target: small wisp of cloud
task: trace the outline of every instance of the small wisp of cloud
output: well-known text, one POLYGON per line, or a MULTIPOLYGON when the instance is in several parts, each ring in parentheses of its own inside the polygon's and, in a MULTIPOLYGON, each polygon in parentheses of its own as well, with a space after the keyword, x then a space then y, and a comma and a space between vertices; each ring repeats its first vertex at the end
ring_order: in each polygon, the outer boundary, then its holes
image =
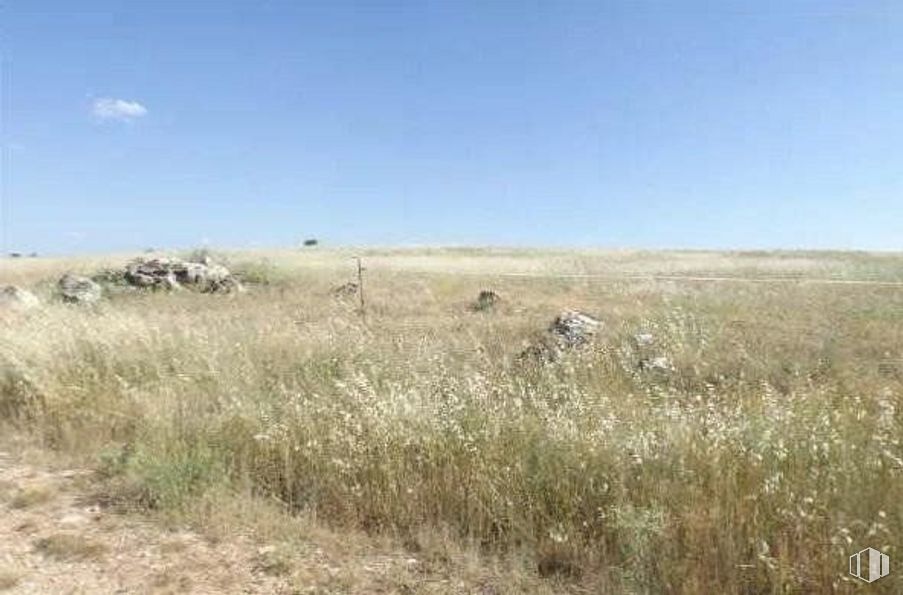
POLYGON ((132 121, 146 115, 147 111, 146 107, 137 101, 131 101, 114 98, 98 98, 93 101, 92 112, 97 119, 102 120, 132 121))

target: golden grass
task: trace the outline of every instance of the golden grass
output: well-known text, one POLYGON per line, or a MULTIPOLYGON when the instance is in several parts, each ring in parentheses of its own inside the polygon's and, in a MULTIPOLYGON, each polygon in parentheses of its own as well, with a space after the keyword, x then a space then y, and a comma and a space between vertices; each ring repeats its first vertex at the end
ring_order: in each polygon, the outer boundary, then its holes
MULTIPOLYGON (((50 302, 38 311, 6 318, 0 334, 0 414, 53 448, 96 453, 114 496, 145 508, 182 514, 213 493, 278 503, 279 514, 301 516, 337 530, 391 537, 426 555, 429 572, 503 573, 509 592, 554 592, 568 588, 610 592, 723 593, 833 592, 853 588, 846 576, 847 557, 858 548, 878 547, 894 558, 903 529, 903 450, 900 445, 903 372, 903 291, 894 287, 724 283, 715 284, 646 280, 500 277, 509 272, 617 274, 628 273, 755 275, 903 280, 903 257, 887 254, 473 251, 462 250, 368 251, 365 318, 330 295, 330 288, 352 278, 351 250, 227 254, 230 264, 260 283, 243 295, 123 295, 88 309, 50 302), (584 309, 606 324, 594 346, 545 367, 520 364, 516 356, 562 308, 584 309), (640 369, 633 334, 642 331, 655 335, 654 351, 674 362, 674 374, 650 374, 640 369), (498 291, 504 302, 491 314, 471 312, 470 303, 484 287, 498 291)), ((50 273, 95 265, 68 261, 3 274, 38 287, 50 273)), ((892 575, 886 589, 901 586, 892 575)))
POLYGON ((21 573, 15 571, 0 569, 0 591, 10 590, 17 586, 21 579, 21 573))
POLYGON ((107 554, 107 548, 103 544, 97 543, 80 535, 65 533, 57 533, 47 537, 41 538, 34 542, 35 549, 42 554, 50 558, 61 561, 77 561, 96 560, 107 554))
POLYGON ((18 490, 9 503, 12 509, 24 509, 36 506, 49 502, 54 496, 52 490, 44 486, 33 486, 18 490))

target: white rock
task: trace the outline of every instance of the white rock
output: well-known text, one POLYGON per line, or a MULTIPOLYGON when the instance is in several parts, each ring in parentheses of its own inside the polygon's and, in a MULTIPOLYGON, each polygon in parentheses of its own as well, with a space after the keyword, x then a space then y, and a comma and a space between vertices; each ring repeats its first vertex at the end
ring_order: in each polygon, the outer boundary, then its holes
POLYGON ((40 300, 33 294, 29 291, 12 285, 8 285, 0 288, 0 306, 18 310, 28 310, 36 307, 40 305, 40 300))
POLYGON ((674 366, 668 358, 663 356, 659 356, 641 362, 641 367, 646 370, 657 372, 670 372, 674 371, 674 366))
POLYGON ((86 277, 70 274, 66 274, 58 281, 58 287, 64 301, 75 303, 93 303, 99 301, 102 295, 102 290, 100 285, 86 277))
POLYGON ((634 340, 637 346, 642 347, 651 346, 654 342, 654 336, 650 333, 639 333, 634 336, 634 340))
POLYGON ((549 332, 566 345, 571 346, 580 345, 590 340, 593 335, 600 329, 602 322, 586 314, 575 311, 564 311, 554 320, 549 329, 549 332))

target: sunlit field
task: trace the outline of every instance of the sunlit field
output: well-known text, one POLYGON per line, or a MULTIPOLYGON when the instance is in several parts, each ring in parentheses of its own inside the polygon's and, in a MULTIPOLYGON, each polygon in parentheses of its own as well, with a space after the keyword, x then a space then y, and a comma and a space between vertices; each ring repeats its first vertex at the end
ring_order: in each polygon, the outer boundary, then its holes
MULTIPOLYGON (((452 578, 428 592, 479 593, 475 576, 494 576, 493 593, 857 593, 860 587, 848 573, 848 556, 871 545, 891 556, 893 573, 870 587, 870 592, 901 592, 903 574, 893 570, 903 532, 903 254, 817 253, 614 252, 451 249, 315 250, 213 254, 243 278, 248 291, 231 295, 125 291, 110 287, 100 304, 65 304, 53 297, 57 278, 68 270, 90 275, 104 267, 125 265, 129 255, 70 260, 6 259, 0 265, 0 281, 31 289, 44 303, 31 311, 0 311, 0 418, 5 429, 49 450, 90 460, 107 501, 141 513, 229 527, 230 517, 215 511, 266 506, 267 518, 296 519, 356 539, 388 540, 428 563, 421 573, 452 578), (604 323, 593 341, 548 364, 519 356, 542 336, 559 311, 587 312, 604 323), (364 310, 357 296, 335 297, 333 288, 357 278, 355 255, 364 258, 364 310), (496 308, 475 312, 472 303, 484 288, 502 297, 496 308), (639 364, 647 355, 666 359, 671 369, 648 369, 639 364)), ((361 592, 351 580, 332 592, 361 592)), ((383 592, 416 592, 394 585, 383 592)))

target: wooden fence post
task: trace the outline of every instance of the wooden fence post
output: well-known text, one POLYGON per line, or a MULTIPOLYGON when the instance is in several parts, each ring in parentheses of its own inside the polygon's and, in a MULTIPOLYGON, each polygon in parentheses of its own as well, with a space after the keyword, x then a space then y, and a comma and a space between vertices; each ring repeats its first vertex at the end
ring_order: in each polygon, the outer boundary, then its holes
POLYGON ((361 257, 355 257, 357 262, 358 288, 360 307, 360 312, 361 316, 364 316, 365 312, 364 281, 363 283, 363 271, 365 270, 362 265, 361 257))

